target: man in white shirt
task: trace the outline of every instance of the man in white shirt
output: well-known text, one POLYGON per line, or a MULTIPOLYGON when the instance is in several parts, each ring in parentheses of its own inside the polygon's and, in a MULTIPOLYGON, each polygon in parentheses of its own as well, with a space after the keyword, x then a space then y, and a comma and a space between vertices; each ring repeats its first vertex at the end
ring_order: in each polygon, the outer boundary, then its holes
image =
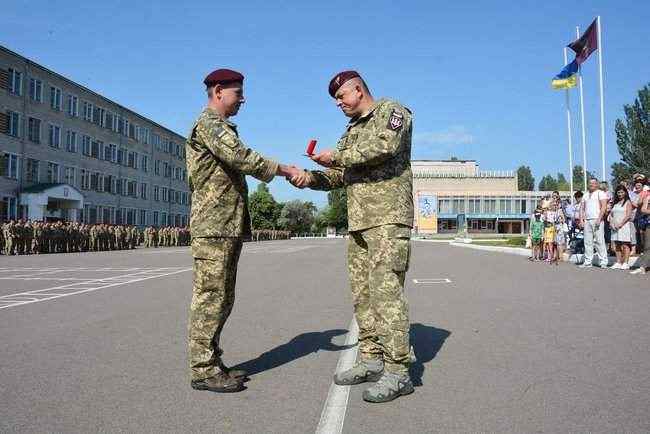
POLYGON ((581 224, 584 229, 584 244, 585 248, 584 261, 580 268, 591 268, 595 248, 599 259, 598 266, 602 268, 607 268, 608 260, 607 250, 604 237, 604 221, 606 213, 608 198, 606 193, 599 189, 599 183, 597 179, 591 179, 589 182, 588 191, 583 199, 581 209, 581 224))

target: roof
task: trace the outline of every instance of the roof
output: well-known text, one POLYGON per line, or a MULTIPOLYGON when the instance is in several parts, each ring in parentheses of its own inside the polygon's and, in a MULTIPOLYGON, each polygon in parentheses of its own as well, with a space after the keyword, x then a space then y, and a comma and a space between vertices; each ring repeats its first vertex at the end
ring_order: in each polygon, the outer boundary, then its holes
POLYGON ((27 188, 22 189, 21 193, 40 193, 53 188, 60 186, 66 186, 75 190, 75 191, 79 191, 75 187, 65 183, 39 183, 41 184, 36 184, 27 188))

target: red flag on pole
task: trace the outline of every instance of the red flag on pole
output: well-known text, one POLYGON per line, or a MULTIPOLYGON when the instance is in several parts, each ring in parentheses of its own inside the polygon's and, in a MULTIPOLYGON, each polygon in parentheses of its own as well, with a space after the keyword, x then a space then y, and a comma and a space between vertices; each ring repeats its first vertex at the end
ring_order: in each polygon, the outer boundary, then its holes
POLYGON ((591 53, 598 49, 598 36, 597 19, 595 19, 580 38, 568 45, 576 54, 575 60, 579 66, 589 57, 591 53))

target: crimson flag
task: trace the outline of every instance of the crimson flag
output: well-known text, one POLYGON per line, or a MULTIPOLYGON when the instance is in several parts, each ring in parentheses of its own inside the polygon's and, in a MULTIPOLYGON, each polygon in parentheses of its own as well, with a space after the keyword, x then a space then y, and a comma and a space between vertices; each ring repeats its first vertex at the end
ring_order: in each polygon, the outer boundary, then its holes
POLYGON ((579 66, 589 57, 591 53, 598 49, 598 32, 597 19, 595 19, 580 38, 568 45, 576 54, 575 60, 579 66))

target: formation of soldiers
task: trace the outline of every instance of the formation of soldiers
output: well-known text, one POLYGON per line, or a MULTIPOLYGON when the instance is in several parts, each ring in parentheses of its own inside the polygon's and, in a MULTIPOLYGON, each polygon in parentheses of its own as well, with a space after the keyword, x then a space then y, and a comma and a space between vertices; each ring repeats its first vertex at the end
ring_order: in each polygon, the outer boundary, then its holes
POLYGON ((34 222, 25 220, 11 221, 0 224, 0 254, 9 255, 17 255, 51 253, 61 253, 134 249, 138 246, 151 247, 186 246, 190 244, 189 228, 167 227, 147 227, 144 231, 132 225, 88 224, 72 222, 34 222))
POLYGON ((291 231, 279 230, 252 230, 252 241, 282 240, 290 239, 291 235, 291 231))

